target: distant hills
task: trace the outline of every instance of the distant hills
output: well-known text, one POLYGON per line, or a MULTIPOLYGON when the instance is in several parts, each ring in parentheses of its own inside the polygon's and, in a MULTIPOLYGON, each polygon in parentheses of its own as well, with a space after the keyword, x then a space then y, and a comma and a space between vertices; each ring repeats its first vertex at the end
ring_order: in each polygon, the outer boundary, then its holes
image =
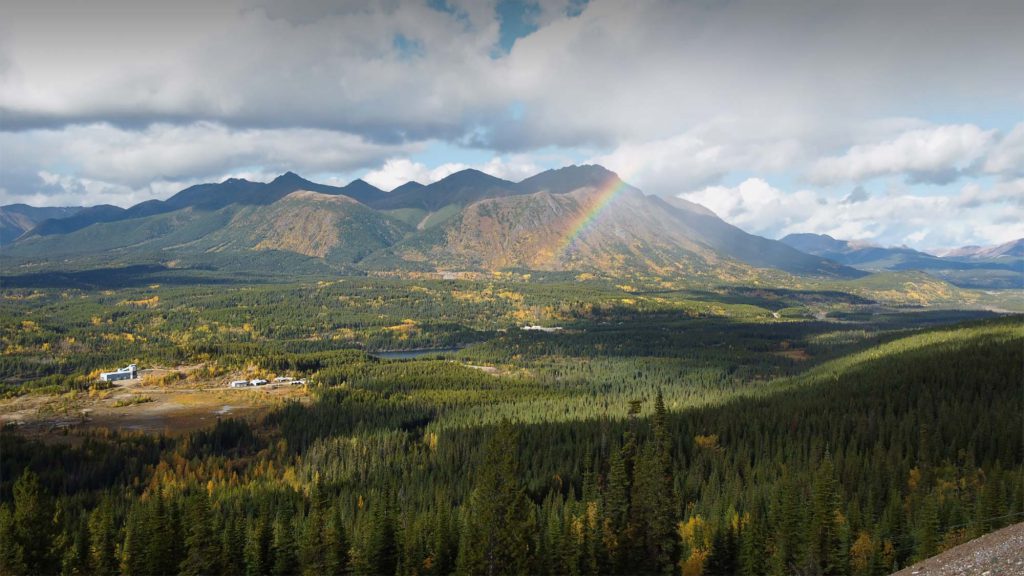
POLYGON ((5 246, 46 220, 67 218, 82 210, 82 207, 49 207, 39 208, 23 204, 14 204, 0 207, 0 246, 5 246))
POLYGON ((967 247, 947 252, 941 257, 904 247, 880 247, 839 240, 827 235, 803 233, 787 235, 781 242, 808 254, 819 256, 844 265, 871 272, 916 270, 923 271, 961 287, 976 288, 1024 288, 1024 239, 1019 239, 999 246, 989 247, 967 247))
MULTIPOLYGON (((839 240, 811 235, 794 235, 778 241, 746 233, 696 203, 645 194, 602 166, 587 165, 548 170, 516 183, 466 169, 427 185, 411 181, 387 193, 359 179, 343 187, 314 183, 290 171, 267 183, 236 179, 188 187, 164 201, 149 201, 124 209, 112 206, 51 209, 12 206, 0 208, 0 216, 13 222, 0 254, 6 271, 153 264, 278 273, 450 272, 511 270, 591 272, 612 276, 634 275, 746 280, 774 270, 796 275, 845 279, 862 277, 875 270, 918 269, 952 261, 907 249, 863 249, 839 240)), ((993 270, 989 261, 969 261, 967 256, 957 259, 957 271, 993 270)), ((997 270, 1012 273, 1012 262, 997 270)))

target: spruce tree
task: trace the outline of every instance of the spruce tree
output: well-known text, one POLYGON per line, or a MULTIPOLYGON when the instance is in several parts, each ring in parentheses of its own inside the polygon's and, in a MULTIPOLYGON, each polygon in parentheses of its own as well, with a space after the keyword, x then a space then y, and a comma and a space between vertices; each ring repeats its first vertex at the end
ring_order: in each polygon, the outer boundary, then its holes
POLYGON ((89 536, 90 569, 97 576, 114 576, 118 570, 118 563, 116 555, 116 534, 112 500, 110 496, 104 496, 89 516, 88 526, 89 536))
POLYGON ((532 507, 521 484, 518 467, 518 438, 511 424, 505 420, 492 434, 484 450, 484 459, 479 469, 473 491, 465 508, 462 540, 459 551, 458 570, 459 574, 484 574, 491 576, 498 574, 522 574, 527 572, 531 554, 531 537, 535 525, 532 507))
POLYGON ((180 574, 187 576, 196 576, 216 573, 219 550, 209 523, 211 519, 209 502, 205 491, 199 491, 188 498, 184 515, 185 547, 185 556, 180 565, 180 574))
POLYGON ((50 554, 50 544, 53 540, 53 524, 54 512, 53 505, 35 473, 26 469, 13 485, 14 505, 13 517, 14 531, 14 542, 21 548, 22 560, 27 571, 34 574, 48 574, 57 572, 57 564, 50 554))

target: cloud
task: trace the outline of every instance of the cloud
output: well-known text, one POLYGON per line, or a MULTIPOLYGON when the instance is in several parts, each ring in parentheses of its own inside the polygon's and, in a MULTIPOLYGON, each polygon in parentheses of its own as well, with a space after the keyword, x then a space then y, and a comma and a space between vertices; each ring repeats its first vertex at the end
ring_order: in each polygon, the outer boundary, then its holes
POLYGON ((863 186, 857 186, 840 202, 843 204, 853 204, 865 201, 870 198, 870 194, 865 190, 863 186))
POLYGON ((412 161, 406 158, 389 159, 379 168, 365 174, 362 179, 379 188, 389 191, 409 181, 414 181, 423 184, 428 184, 441 179, 453 173, 469 167, 467 165, 458 163, 447 163, 430 169, 424 164, 412 161))
POLYGON ((542 168, 526 157, 513 155, 509 157, 495 157, 486 162, 477 164, 447 163, 431 168, 422 163, 413 161, 407 158, 390 158, 379 168, 366 173, 362 178, 366 181, 384 190, 391 190, 409 181, 415 181, 426 185, 442 179, 456 172, 470 168, 476 169, 496 177, 514 181, 519 181, 542 170, 542 168))
POLYGON ((604 165, 647 192, 667 195, 717 182, 724 176, 734 171, 765 172, 784 170, 800 164, 805 156, 804 144, 800 140, 801 130, 783 122, 743 121, 733 119, 714 121, 702 124, 682 134, 657 140, 623 143, 610 152, 591 158, 588 162, 604 165))
POLYGON ((989 150, 994 140, 994 131, 985 131, 974 125, 948 125, 931 128, 907 131, 890 140, 854 146, 841 156, 821 158, 812 167, 808 176, 813 183, 828 184, 847 181, 859 182, 881 176, 905 174, 910 181, 944 184, 955 180, 989 150))
POLYGON ((1019 176, 1024 176, 1024 123, 1018 124, 995 145, 986 159, 983 167, 986 173, 1006 175, 1010 177, 1019 176))
POLYGON ((824 6, 812 0, 742 0, 727 3, 654 1, 629 6, 613 0, 594 0, 581 8, 573 2, 543 1, 529 18, 538 28, 501 54, 501 16, 496 2, 450 1, 443 10, 421 0, 281 3, 272 1, 182 2, 162 6, 119 0, 82 3, 69 0, 12 0, 4 4, 0 38, 0 121, 9 130, 103 121, 136 128, 154 122, 215 122, 236 128, 300 127, 338 130, 376 141, 430 140, 468 142, 506 152, 549 146, 607 146, 669 138, 713 118, 801 117, 807 119, 868 119, 902 115, 917 102, 954 114, 976 112, 978 102, 1020 109, 1022 80, 1005 72, 1005 55, 1024 52, 1019 5, 1011 0, 985 0, 969 5, 925 1, 833 3, 824 6), (524 108, 521 116, 504 113, 517 102, 524 108), (401 46, 417 46, 413 58, 401 46))
POLYGON ((840 239, 887 245, 907 244, 922 249, 938 246, 958 246, 970 244, 997 244, 1024 237, 1024 178, 996 184, 986 188, 973 183, 964 186, 958 193, 949 196, 921 194, 898 190, 868 196, 861 201, 852 204, 823 192, 808 190, 784 191, 759 178, 750 178, 733 187, 711 186, 679 196, 708 207, 725 220, 750 232, 773 238, 800 232, 827 234, 840 239))
POLYGON ((104 124, 76 125, 57 130, 36 130, 14 133, 0 131, 0 148, 4 153, 4 168, 0 173, 0 193, 7 200, 32 198, 40 205, 59 203, 93 204, 101 201, 126 206, 138 201, 167 196, 181 188, 171 189, 182 184, 220 179, 227 176, 261 178, 291 170, 309 175, 321 173, 347 173, 366 166, 379 164, 389 157, 418 150, 418 146, 409 144, 391 145, 371 143, 356 135, 323 130, 298 128, 276 129, 231 129, 219 124, 201 122, 187 125, 153 124, 143 130, 131 130, 104 124))

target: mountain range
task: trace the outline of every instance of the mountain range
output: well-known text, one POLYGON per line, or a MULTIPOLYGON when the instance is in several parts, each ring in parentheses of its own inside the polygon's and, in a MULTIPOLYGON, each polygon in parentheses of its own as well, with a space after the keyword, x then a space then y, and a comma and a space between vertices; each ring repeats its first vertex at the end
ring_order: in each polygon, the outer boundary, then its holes
POLYGON ((0 247, 7 245, 46 220, 67 218, 82 210, 82 207, 35 207, 24 204, 12 204, 0 207, 0 247))
MULTIPOLYGON (((588 165, 549 170, 515 183, 468 168, 428 185, 409 181, 388 193, 358 179, 343 187, 314 183, 290 171, 265 184, 236 178, 192 186, 165 200, 149 200, 126 209, 113 206, 43 208, 15 205, 0 208, 3 235, 0 253, 6 272, 144 264, 222 269, 257 273, 482 272, 503 270, 591 272, 614 276, 631 275, 745 280, 776 271, 797 275, 830 278, 857 278, 878 270, 947 269, 949 260, 906 249, 866 249, 825 236, 791 235, 779 241, 749 234, 729 224, 704 207, 684 200, 645 194, 602 166, 588 165)), ((956 260, 955 270, 994 270, 989 260, 969 262, 966 255, 956 260)), ((996 270, 1013 275, 1012 257, 996 270)))
POLYGON ((124 209, 105 205, 46 215, 2 249, 7 271, 59 265, 83 267, 148 263, 255 271, 420 271, 424 272, 518 270, 593 272, 612 275, 631 274, 749 277, 766 268, 797 274, 844 278, 862 277, 863 272, 739 230, 697 204, 646 195, 601 166, 573 166, 544 172, 515 183, 469 168, 426 186, 411 181, 387 193, 359 179, 343 187, 314 183, 288 171, 267 184, 238 179, 189 187, 166 200, 149 201, 124 209))
POLYGON ((786 235, 780 241, 805 253, 820 256, 844 265, 870 272, 920 270, 959 286, 971 288, 1024 288, 1024 238, 996 246, 988 247, 971 246, 949 251, 941 256, 937 256, 905 247, 882 247, 836 239, 828 235, 803 233, 786 235))

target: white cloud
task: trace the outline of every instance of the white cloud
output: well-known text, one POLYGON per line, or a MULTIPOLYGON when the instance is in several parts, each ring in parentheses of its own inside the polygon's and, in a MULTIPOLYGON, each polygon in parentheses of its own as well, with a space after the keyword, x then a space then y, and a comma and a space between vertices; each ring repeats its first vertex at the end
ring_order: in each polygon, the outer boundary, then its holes
POLYGON ((783 191, 758 178, 749 178, 735 187, 711 186, 679 196, 708 207, 725 220, 750 232, 773 238, 800 232, 828 234, 836 238, 885 245, 909 245, 921 249, 972 244, 998 244, 1024 236, 1024 178, 983 188, 971 183, 955 195, 943 196, 891 190, 881 194, 873 194, 855 204, 844 204, 841 197, 811 190, 783 191))
POLYGON ((1012 176, 1024 176, 1024 123, 1019 123, 1011 131, 1002 138, 989 154, 984 164, 984 169, 986 173, 1000 174, 1012 176))
POLYGON ((8 127, 103 121, 139 126, 155 121, 212 121, 240 127, 295 126, 335 129, 381 140, 436 139, 454 142, 470 137, 501 150, 650 141, 681 134, 707 119, 797 117, 818 121, 892 117, 923 101, 931 109, 970 113, 982 103, 1010 108, 1021 106, 1022 79, 1005 73, 1005 55, 1024 52, 1019 4, 1012 0, 981 0, 970 5, 909 0, 898 5, 880 1, 821 4, 813 0, 742 0, 727 3, 654 1, 627 5, 615 0, 591 0, 577 17, 566 16, 567 1, 544 1, 537 16, 538 31, 517 41, 510 54, 495 58, 500 26, 494 2, 452 1, 453 11, 434 10, 421 0, 362 2, 183 1, 159 8, 130 1, 10 0, 0 14, 0 110, 8 127), (394 40, 400 36, 419 47, 411 56, 394 40))
POLYGON ((31 199, 38 205, 66 204, 71 199, 76 204, 110 203, 127 206, 143 200, 166 197, 192 183, 220 179, 230 176, 263 180, 289 170, 307 174, 347 173, 368 165, 375 165, 392 155, 418 150, 419 146, 410 144, 388 145, 371 143, 358 136, 333 131, 297 128, 233 130, 219 124, 201 122, 187 125, 155 124, 138 131, 101 124, 78 125, 52 130, 34 130, 20 133, 0 132, 0 147, 4 156, 4 168, 0 173, 0 197, 7 201, 31 199))
POLYGON ((384 190, 391 190, 409 181, 414 181, 424 184, 430 184, 457 172, 471 167, 496 177, 512 181, 518 181, 535 174, 542 169, 526 156, 514 155, 509 157, 497 156, 482 164, 447 163, 431 168, 422 163, 412 161, 407 158, 390 158, 379 168, 366 173, 362 178, 366 181, 384 190))
POLYGON ((945 183, 957 179, 963 170, 967 169, 989 150, 994 139, 995 131, 985 131, 974 125, 947 125, 930 128, 907 131, 890 140, 854 146, 841 156, 822 158, 813 165, 809 174, 811 181, 822 184, 850 181, 857 182, 880 176, 905 174, 914 181, 945 183))
POLYGON ((784 122, 744 121, 720 119, 697 126, 683 134, 657 140, 623 143, 610 152, 593 158, 587 161, 604 165, 647 192, 659 194, 673 194, 719 181, 725 175, 733 171, 768 172, 791 169, 803 162, 805 152, 801 137, 814 139, 815 135, 801 134, 803 129, 784 122))
POLYGON ((388 159, 380 168, 367 173, 361 178, 377 187, 389 191, 409 181, 414 181, 424 184, 432 183, 460 170, 468 168, 466 164, 454 163, 448 163, 432 168, 418 162, 414 162, 406 158, 388 159))

